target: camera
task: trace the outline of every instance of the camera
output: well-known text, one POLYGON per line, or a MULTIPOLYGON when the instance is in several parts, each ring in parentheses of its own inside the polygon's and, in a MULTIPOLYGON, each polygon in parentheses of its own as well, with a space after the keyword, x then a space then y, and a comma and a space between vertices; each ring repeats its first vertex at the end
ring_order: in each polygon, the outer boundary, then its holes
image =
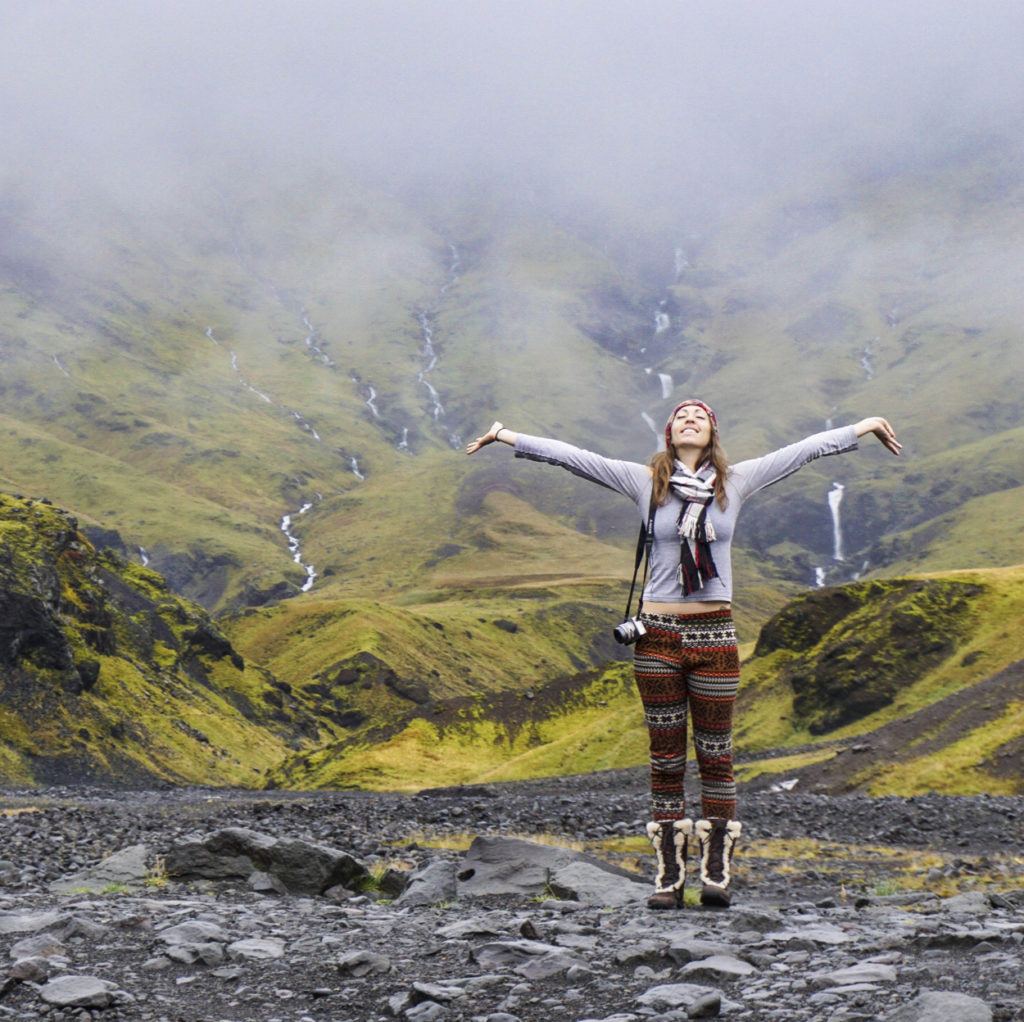
POLYGON ((624 621, 615 628, 613 632, 615 640, 621 644, 628 645, 634 644, 640 637, 646 634, 646 629, 642 622, 637 616, 624 621))

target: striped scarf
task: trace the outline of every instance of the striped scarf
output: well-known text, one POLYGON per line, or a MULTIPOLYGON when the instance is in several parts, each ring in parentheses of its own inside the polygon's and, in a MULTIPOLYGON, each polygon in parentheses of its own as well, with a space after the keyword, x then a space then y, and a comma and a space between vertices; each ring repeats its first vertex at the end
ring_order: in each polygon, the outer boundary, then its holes
POLYGON ((707 579, 718 576, 709 544, 716 539, 712 523, 707 520, 707 511, 714 497, 715 469, 711 462, 706 462, 693 472, 676 459, 670 482, 672 490, 682 501, 682 508, 676 523, 681 543, 681 553, 678 579, 685 595, 690 595, 703 587, 707 579))

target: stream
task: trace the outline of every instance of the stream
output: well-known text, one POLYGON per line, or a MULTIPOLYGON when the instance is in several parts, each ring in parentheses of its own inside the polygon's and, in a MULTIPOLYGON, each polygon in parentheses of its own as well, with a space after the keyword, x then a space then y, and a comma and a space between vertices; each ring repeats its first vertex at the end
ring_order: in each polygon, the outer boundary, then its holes
POLYGON ((300 565, 306 573, 307 577, 301 588, 301 592, 307 592, 312 588, 317 576, 314 565, 303 563, 299 540, 292 531, 293 519, 306 514, 314 505, 314 501, 306 501, 296 512, 282 516, 280 524, 280 529, 286 536, 289 549, 292 555, 294 562, 300 565))
MULTIPOLYGON (((457 247, 449 242, 448 246, 451 256, 445 283, 441 286, 433 306, 419 311, 417 318, 420 327, 421 343, 419 354, 424 363, 416 376, 417 383, 426 389, 431 405, 431 417, 435 423, 440 423, 444 418, 445 410, 438 391, 427 376, 438 366, 439 357, 434 345, 434 322, 441 306, 448 292, 458 280, 461 263, 457 247)), ((450 444, 456 448, 461 446, 461 436, 451 431, 448 438, 450 444)), ((397 446, 399 450, 408 450, 408 431, 404 429, 402 439, 397 446)))

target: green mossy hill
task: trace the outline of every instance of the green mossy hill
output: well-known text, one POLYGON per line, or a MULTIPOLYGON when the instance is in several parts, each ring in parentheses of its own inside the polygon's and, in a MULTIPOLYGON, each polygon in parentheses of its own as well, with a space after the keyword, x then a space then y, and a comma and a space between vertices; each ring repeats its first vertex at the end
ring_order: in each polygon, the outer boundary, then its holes
POLYGON ((749 761, 739 774, 745 778, 795 777, 822 790, 910 794, 927 791, 1019 793, 1024 739, 1024 701, 1020 697, 1020 679, 1024 670, 1024 635, 1017 625, 1024 619, 1024 566, 860 583, 815 592, 796 599, 764 625, 753 656, 745 663, 737 710, 737 752, 749 761))
POLYGON ((386 736, 359 735, 315 751, 296 753, 271 775, 271 783, 290 788, 362 788, 411 791, 431 787, 579 773, 641 764, 647 757, 647 736, 629 665, 619 663, 606 669, 562 677, 536 689, 488 694, 435 705, 427 716, 412 716, 386 736))
POLYGON ((618 586, 595 583, 501 590, 477 589, 470 596, 436 593, 433 601, 404 606, 367 601, 301 599, 261 608, 221 622, 236 648, 289 684, 296 696, 318 707, 319 715, 346 730, 346 739, 375 743, 395 734, 416 716, 430 716, 456 701, 507 694, 517 700, 528 689, 538 690, 552 680, 601 668, 622 653, 610 635, 611 607, 625 599, 618 586))
POLYGON ((75 517, 43 501, 0 493, 0 784, 93 780, 119 782, 166 780, 210 784, 259 785, 265 769, 281 760, 287 749, 317 736, 317 720, 290 693, 290 687, 262 669, 247 664, 203 609, 171 593, 161 575, 138 565, 126 563, 111 551, 97 552, 82 533, 75 517))
POLYGON ((981 587, 971 583, 931 580, 870 581, 809 594, 794 601, 763 626, 754 654, 762 656, 781 649, 798 655, 783 666, 780 679, 793 689, 795 719, 815 736, 851 723, 891 703, 899 689, 912 683, 951 654, 970 627, 972 599, 981 593, 981 587))

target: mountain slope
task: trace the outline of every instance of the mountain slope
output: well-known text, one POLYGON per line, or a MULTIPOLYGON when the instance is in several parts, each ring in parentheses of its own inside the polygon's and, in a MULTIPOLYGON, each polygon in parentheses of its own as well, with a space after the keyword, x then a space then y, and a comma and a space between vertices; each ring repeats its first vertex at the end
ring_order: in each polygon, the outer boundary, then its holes
POLYGON ((149 782, 157 779, 191 783, 259 785, 265 772, 293 749, 329 736, 331 727, 293 697, 288 686, 261 667, 245 662, 203 610, 170 592, 164 579, 152 571, 91 547, 72 516, 45 503, 0 493, 0 783, 149 782))
MULTIPOLYGON (((736 712, 737 776, 758 786, 787 778, 819 790, 914 794, 930 791, 1020 793, 1024 747, 1024 699, 1020 698, 1024 639, 1009 623, 1024 617, 1024 568, 853 583, 796 598, 764 625, 753 656, 745 660, 736 712)), ((647 735, 629 664, 621 664, 587 676, 556 679, 525 694, 507 691, 454 699, 369 736, 355 734, 320 749, 296 753, 272 773, 273 784, 302 787, 362 787, 400 790, 641 766, 648 762, 647 735)))

